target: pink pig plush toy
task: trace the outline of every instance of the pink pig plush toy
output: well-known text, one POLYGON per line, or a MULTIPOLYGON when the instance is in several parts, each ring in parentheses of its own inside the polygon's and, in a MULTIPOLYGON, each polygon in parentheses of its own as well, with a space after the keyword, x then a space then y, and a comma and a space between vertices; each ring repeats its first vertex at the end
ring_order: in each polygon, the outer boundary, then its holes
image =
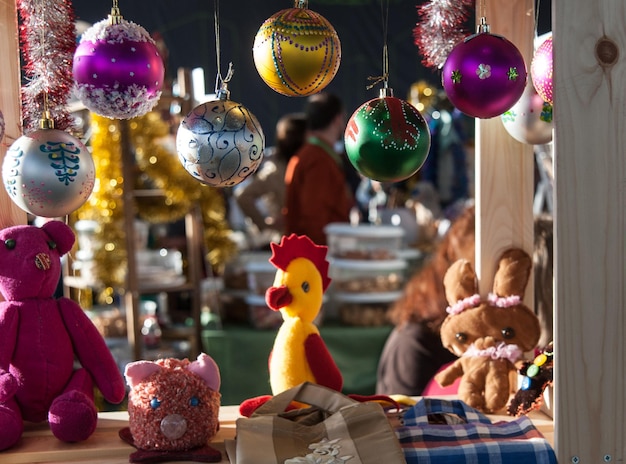
POLYGON ((122 429, 119 434, 123 440, 138 449, 130 455, 130 463, 175 461, 220 462, 222 457, 220 451, 211 447, 209 443, 219 430, 220 386, 221 380, 218 366, 209 355, 201 353, 195 361, 191 362, 187 359, 166 358, 153 361, 139 361, 128 364, 125 371, 126 380, 131 389, 128 400, 129 426, 122 429))
POLYGON ((108 402, 119 403, 125 398, 125 388, 123 378, 102 337, 80 306, 68 298, 55 298, 54 294, 61 274, 61 257, 72 248, 75 238, 72 229, 61 221, 50 221, 39 227, 27 225, 14 226, 0 230, 0 290, 5 301, 0 302, 0 451, 9 448, 19 440, 23 431, 23 421, 41 422, 47 419, 52 432, 60 441, 77 442, 87 439, 95 430, 97 423, 97 410, 94 403, 94 382, 108 402), (81 364, 75 368, 75 359, 81 364))

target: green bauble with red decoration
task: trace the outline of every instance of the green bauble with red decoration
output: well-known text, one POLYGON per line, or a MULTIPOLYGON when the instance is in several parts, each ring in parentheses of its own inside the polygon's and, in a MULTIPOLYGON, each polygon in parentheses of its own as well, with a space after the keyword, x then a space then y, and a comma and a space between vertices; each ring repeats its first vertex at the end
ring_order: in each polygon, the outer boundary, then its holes
POLYGON ((353 166, 365 177, 382 182, 399 182, 412 176, 421 168, 428 154, 430 146, 430 135, 426 121, 418 110, 406 101, 393 97, 391 89, 385 88, 380 91, 380 96, 365 103, 354 112, 349 120, 345 131, 344 140, 346 152, 353 166))

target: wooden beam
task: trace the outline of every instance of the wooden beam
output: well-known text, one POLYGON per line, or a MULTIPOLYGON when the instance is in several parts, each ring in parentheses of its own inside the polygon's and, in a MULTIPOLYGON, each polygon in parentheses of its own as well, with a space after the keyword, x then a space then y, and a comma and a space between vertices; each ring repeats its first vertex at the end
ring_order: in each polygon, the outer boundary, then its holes
MULTIPOLYGON (((491 291, 498 258, 505 249, 514 246, 525 250, 532 255, 533 245, 533 216, 532 207, 534 191, 533 177, 534 159, 532 146, 518 142, 507 133, 499 116, 487 120, 476 119, 476 156, 475 160, 476 204, 476 271, 479 279, 480 293, 484 296, 491 291)), ((477 18, 484 14, 491 27, 491 33, 503 36, 517 46, 525 60, 528 71, 533 53, 534 23, 534 0, 487 0, 483 2, 477 2, 477 18)), ((534 286, 530 278, 524 301, 532 308, 534 286)))
MULTIPOLYGON (((0 110, 3 114, 5 125, 5 137, 0 143, 0 163, 4 158, 8 147, 18 138, 22 135, 21 122, 20 75, 20 66, 16 2, 12 0, 0 0, 0 55, 4 63, 0 67, 0 110)), ((9 197, 5 188, 0 188, 0 228, 26 223, 27 215, 9 197)))
POLYGON ((626 458, 626 342, 626 78, 626 3, 622 0, 553 0, 553 28, 555 152, 555 328, 555 443, 559 463, 622 463, 626 458))

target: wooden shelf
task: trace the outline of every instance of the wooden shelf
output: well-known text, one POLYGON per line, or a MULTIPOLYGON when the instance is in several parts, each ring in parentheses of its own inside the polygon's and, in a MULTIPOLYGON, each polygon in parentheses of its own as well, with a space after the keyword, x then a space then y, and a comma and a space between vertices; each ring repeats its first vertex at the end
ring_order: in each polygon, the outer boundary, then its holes
MULTIPOLYGON (((127 225, 126 229, 125 246, 127 253, 127 274, 124 288, 117 289, 123 296, 123 304, 126 314, 127 337, 132 353, 132 357, 136 360, 144 359, 145 350, 142 343, 140 309, 140 296, 150 294, 187 292, 191 295, 190 316, 193 326, 182 331, 165 329, 164 338, 188 340, 190 345, 189 357, 194 360, 201 351, 201 286, 205 265, 204 258, 206 254, 203 242, 203 225, 200 205, 195 205, 185 214, 185 233, 187 269, 185 275, 178 280, 171 281, 167 279, 150 281, 142 280, 139 273, 136 253, 137 233, 134 226, 136 217, 138 198, 156 197, 163 196, 164 192, 158 189, 136 189, 132 188, 136 176, 134 150, 130 143, 128 121, 122 120, 120 124, 122 160, 122 175, 125 180, 123 184, 124 220, 127 225)), ((72 275, 67 271, 72 267, 66 266, 66 271, 63 277, 63 283, 66 288, 87 289, 94 289, 99 287, 98 283, 72 275)))

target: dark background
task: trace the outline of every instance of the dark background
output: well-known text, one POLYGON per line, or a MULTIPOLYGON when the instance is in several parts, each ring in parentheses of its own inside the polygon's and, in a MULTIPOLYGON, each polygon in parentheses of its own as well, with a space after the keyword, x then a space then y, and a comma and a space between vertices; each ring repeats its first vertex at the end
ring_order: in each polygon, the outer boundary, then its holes
MULTIPOLYGON (((388 23, 386 38, 389 50, 389 84, 396 97, 407 99, 411 84, 423 79, 435 86, 440 87, 440 77, 437 71, 422 66, 418 49, 413 40, 413 30, 418 20, 417 8, 424 0, 309 0, 309 8, 325 17, 336 29, 342 45, 342 56, 338 73, 326 89, 337 94, 343 99, 348 116, 363 103, 378 96, 379 85, 370 90, 366 89, 369 76, 380 76, 382 72, 382 53, 385 36, 383 29, 383 3, 388 9, 388 23)), ((276 12, 294 5, 293 0, 218 0, 220 33, 221 73, 225 76, 229 61, 233 63, 235 73, 229 85, 232 100, 243 104, 251 110, 261 122, 269 146, 273 141, 275 122, 283 113, 302 110, 305 102, 304 97, 287 97, 277 93, 266 86, 255 69, 252 54, 254 38, 261 24, 276 12)), ((175 80, 178 68, 204 68, 207 93, 213 93, 217 74, 217 65, 214 15, 216 2, 208 0, 119 0, 119 7, 123 17, 142 26, 152 34, 160 32, 168 49, 166 72, 168 78, 175 80)), ((112 1, 74 0, 73 5, 77 19, 93 24, 107 17, 112 5, 112 1)), ((546 1, 541 6, 540 18, 549 25, 549 5, 546 1)), ((470 18, 471 24, 463 25, 468 30, 474 31, 474 21, 470 18)))

